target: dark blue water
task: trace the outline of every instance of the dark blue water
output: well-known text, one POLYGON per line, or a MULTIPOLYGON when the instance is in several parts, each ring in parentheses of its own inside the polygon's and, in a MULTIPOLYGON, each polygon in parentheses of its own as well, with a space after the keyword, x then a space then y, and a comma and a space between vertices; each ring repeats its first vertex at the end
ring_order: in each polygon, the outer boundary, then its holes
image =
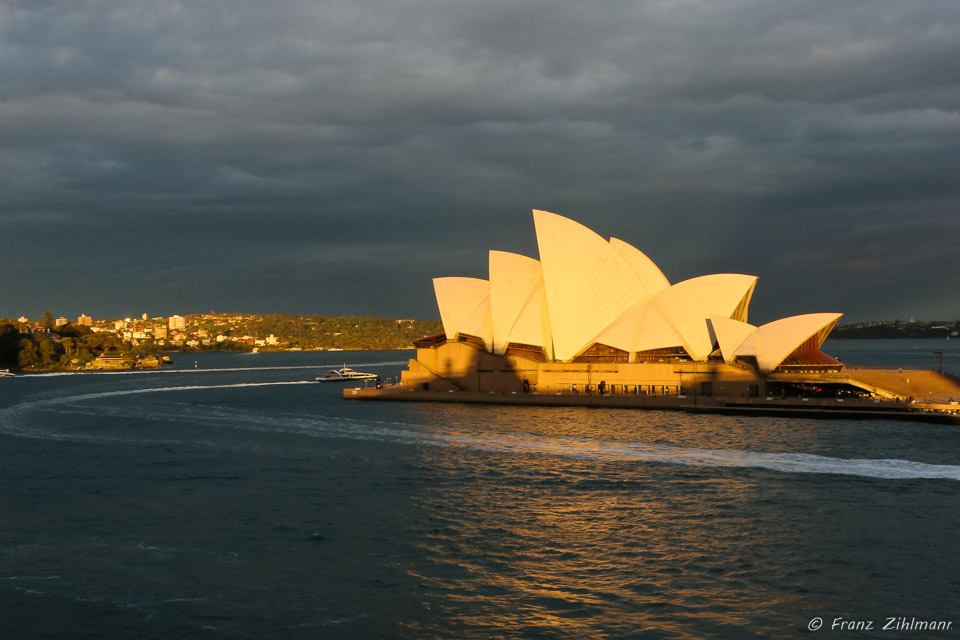
POLYGON ((960 339, 955 338, 950 340, 940 339, 853 340, 837 340, 829 339, 824 343, 822 350, 848 364, 910 368, 931 370, 940 369, 942 354, 942 364, 945 371, 960 375, 960 339))
MULTIPOLYGON (((620 410, 343 402, 340 385, 311 382, 325 368, 346 363, 363 370, 396 377, 413 352, 303 353, 178 355, 174 367, 160 372, 24 376, 0 381, 0 638, 789 638, 804 634, 811 619, 875 620, 875 631, 817 633, 859 637, 957 637, 960 610, 960 427, 902 422, 729 417, 620 410), (949 632, 881 632, 878 628, 891 616, 954 622, 949 632)), ((843 360, 880 365, 884 343, 837 342, 831 353, 858 351, 843 360)), ((953 343, 892 342, 885 344, 905 357, 953 343)))

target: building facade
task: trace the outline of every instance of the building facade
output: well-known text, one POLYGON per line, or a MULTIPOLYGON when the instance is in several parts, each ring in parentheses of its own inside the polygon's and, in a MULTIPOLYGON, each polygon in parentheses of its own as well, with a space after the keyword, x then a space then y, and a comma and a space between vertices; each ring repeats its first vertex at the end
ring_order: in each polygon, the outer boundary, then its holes
POLYGON ((767 392, 762 374, 793 371, 840 371, 842 364, 819 350, 841 313, 816 313, 782 319, 759 327, 748 323, 749 305, 758 278, 741 274, 707 275, 672 284, 648 256, 625 241, 614 238, 607 240, 571 219, 543 211, 533 211, 540 259, 499 251, 489 252, 489 278, 435 278, 434 287, 445 333, 418 342, 418 355, 402 378, 404 387, 425 389, 534 390, 543 393, 623 393, 649 395, 720 392, 753 395, 767 392))

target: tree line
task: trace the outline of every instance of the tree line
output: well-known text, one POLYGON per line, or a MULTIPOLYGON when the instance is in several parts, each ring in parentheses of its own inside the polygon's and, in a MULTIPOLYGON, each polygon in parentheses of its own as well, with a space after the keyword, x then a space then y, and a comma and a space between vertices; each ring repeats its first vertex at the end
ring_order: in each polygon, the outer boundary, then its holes
POLYGON ((94 333, 87 327, 67 324, 57 328, 30 333, 20 331, 19 325, 9 320, 0 320, 0 369, 36 370, 63 369, 82 367, 99 356, 105 354, 132 355, 131 343, 125 343, 114 334, 107 332, 94 333))
POLYGON ((229 316, 225 314, 219 317, 196 320, 195 328, 204 330, 211 336, 221 334, 234 337, 249 336, 265 337, 273 334, 283 346, 306 349, 386 349, 409 348, 415 340, 444 331, 439 321, 399 320, 365 316, 324 316, 316 315, 304 316, 277 314, 254 316, 244 316, 237 320, 228 320, 229 316))
POLYGON ((159 342, 152 339, 125 341, 112 331, 93 332, 89 327, 71 324, 55 327, 52 314, 46 311, 40 323, 42 330, 31 332, 21 331, 17 322, 0 318, 0 369, 33 370, 68 369, 82 368, 101 355, 133 356, 137 354, 151 354, 162 351, 251 350, 253 345, 228 339, 217 341, 216 335, 232 337, 255 336, 262 339, 271 334, 277 338, 278 348, 323 349, 394 349, 411 347, 414 340, 442 332, 442 324, 436 321, 398 320, 370 317, 297 316, 285 315, 242 316, 223 314, 213 317, 189 316, 186 331, 191 336, 203 336, 206 343, 173 345, 170 340, 159 342))

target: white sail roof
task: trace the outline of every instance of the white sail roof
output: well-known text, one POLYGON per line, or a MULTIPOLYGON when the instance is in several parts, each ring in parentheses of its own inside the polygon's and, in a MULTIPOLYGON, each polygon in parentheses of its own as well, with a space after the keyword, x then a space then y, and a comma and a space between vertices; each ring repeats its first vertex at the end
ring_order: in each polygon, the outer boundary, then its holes
POLYGON ((843 314, 837 313, 815 313, 788 317, 760 326, 745 339, 735 352, 736 356, 753 356, 757 359, 758 367, 763 371, 770 371, 776 368, 792 353, 811 338, 816 337, 816 347, 819 348, 843 314))
POLYGON ((619 253, 604 239, 586 227, 556 214, 534 210, 534 218, 556 360, 568 361, 592 344, 593 338, 636 302, 642 294, 635 271, 619 253))
POLYGON ((684 346, 691 357, 697 360, 705 360, 714 349, 707 322, 708 317, 719 316, 745 320, 747 307, 757 280, 755 276, 736 274, 714 274, 690 279, 676 284, 658 294, 651 303, 659 306, 683 341, 684 346))
POLYGON ((711 316, 732 317, 744 317, 757 277, 735 274, 718 274, 690 279, 664 289, 647 301, 633 306, 597 336, 594 341, 630 352, 681 346, 695 359, 706 359, 713 350, 713 341, 707 321, 711 316))
POLYGON ((490 251, 490 280, 456 277, 433 280, 445 332, 449 340, 464 334, 481 338, 487 350, 502 355, 511 343, 543 347, 548 360, 570 361, 597 342, 631 353, 681 346, 694 360, 705 360, 718 347, 728 363, 738 356, 755 356, 761 369, 772 370, 800 346, 816 337, 817 349, 841 314, 811 314, 786 318, 757 328, 747 323, 749 305, 758 278, 739 274, 714 274, 686 280, 672 285, 645 253, 614 237, 609 242, 579 223, 546 211, 533 211, 541 260, 503 251, 490 251))
POLYGON ((632 245, 617 238, 611 238, 609 242, 610 246, 625 259, 634 271, 637 277, 637 283, 641 291, 639 303, 648 299, 660 291, 670 286, 669 281, 652 260, 641 251, 632 245))
POLYGON ((492 319, 493 347, 495 353, 502 354, 510 343, 520 343, 544 347, 548 358, 552 358, 552 341, 541 266, 539 261, 519 254, 490 250, 489 259, 491 315, 492 319))
POLYGON ((738 347, 758 328, 753 325, 726 317, 713 316, 709 318, 710 324, 724 360, 729 363, 734 360, 738 347))
POLYGON ((670 347, 684 347, 684 341, 676 328, 660 306, 648 302, 633 306, 596 337, 596 342, 629 352, 633 352, 670 347))
POLYGON ((482 338, 488 351, 493 348, 492 325, 490 310, 490 283, 486 280, 463 277, 444 277, 433 279, 434 287, 442 321, 447 339, 455 339, 460 333, 482 338))

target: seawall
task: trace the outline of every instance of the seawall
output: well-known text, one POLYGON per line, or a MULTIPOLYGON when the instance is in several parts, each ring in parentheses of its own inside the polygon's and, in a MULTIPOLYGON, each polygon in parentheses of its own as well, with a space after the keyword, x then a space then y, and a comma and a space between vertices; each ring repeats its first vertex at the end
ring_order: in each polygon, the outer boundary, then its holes
POLYGON ((920 421, 947 424, 960 424, 960 406, 948 404, 925 404, 888 401, 821 398, 740 398, 732 399, 683 395, 641 396, 629 395, 508 393, 467 391, 439 391, 405 390, 397 388, 357 388, 343 390, 344 400, 369 401, 443 402, 523 406, 565 406, 667 410, 701 413, 856 419, 890 419, 920 421))

